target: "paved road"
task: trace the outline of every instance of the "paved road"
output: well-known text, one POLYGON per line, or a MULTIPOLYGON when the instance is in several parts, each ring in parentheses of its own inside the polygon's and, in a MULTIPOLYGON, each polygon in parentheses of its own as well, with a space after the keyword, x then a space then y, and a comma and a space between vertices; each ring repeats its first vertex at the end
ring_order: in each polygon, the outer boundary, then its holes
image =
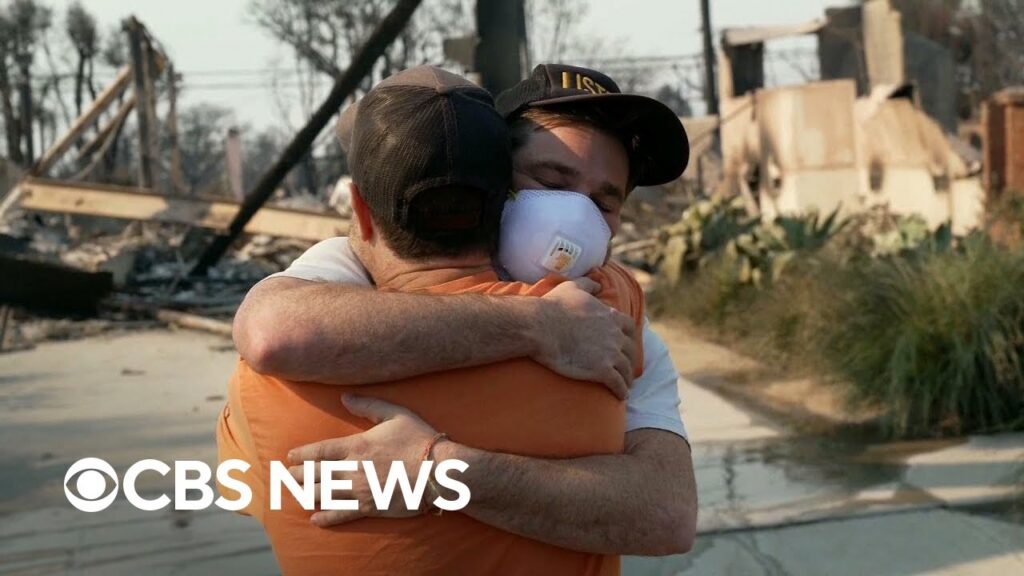
MULTIPOLYGON (((66 502, 63 490, 64 473, 72 462, 87 455, 103 458, 119 470, 144 457, 167 461, 193 459, 215 464, 214 422, 223 404, 226 381, 237 358, 229 340, 192 332, 153 331, 44 344, 30 351, 0 354, 0 563, 0 574, 189 574, 276 574, 276 565, 261 528, 252 520, 214 508, 200 513, 140 512, 119 501, 103 513, 87 514, 76 511, 66 502)), ((141 493, 166 491, 171 485, 149 474, 149 484, 141 485, 141 493)))
MULTIPOLYGON (((784 426, 750 413, 699 386, 748 361, 661 325, 686 378, 681 384, 686 419, 692 436, 701 502, 700 536, 695 550, 687 556, 656 559, 626 558, 625 574, 983 574, 1024 573, 1024 532, 1005 503, 983 512, 966 506, 1004 500, 1021 484, 1024 436, 974 438, 969 441, 872 447, 791 435, 784 426)), ((86 454, 101 457, 120 468, 140 458, 215 460, 211 425, 222 403, 224 383, 237 358, 227 341, 200 333, 156 331, 46 344, 29 351, 0 355, 0 570, 2 574, 273 574, 276 568, 260 528, 248 519, 216 510, 199 513, 141 513, 119 504, 97 516, 75 512, 64 500, 62 481, 67 465, 86 454)), ((156 481, 143 490, 167 489, 156 481)))

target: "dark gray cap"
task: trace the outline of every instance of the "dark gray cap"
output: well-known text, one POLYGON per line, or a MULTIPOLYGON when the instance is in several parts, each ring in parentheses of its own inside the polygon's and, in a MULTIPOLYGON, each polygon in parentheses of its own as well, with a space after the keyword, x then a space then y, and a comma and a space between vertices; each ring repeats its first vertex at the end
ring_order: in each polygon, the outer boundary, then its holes
MULTIPOLYGON (((462 77, 432 66, 419 66, 396 74, 380 82, 358 102, 348 107, 340 116, 337 128, 339 139, 348 156, 353 179, 375 216, 386 218, 403 227, 410 226, 409 208, 418 193, 443 187, 455 187, 479 191, 483 200, 480 204, 485 211, 500 210, 511 184, 511 155, 507 126, 494 107, 493 99, 487 91, 462 77)), ((463 219, 463 226, 473 226, 471 221, 463 219)))

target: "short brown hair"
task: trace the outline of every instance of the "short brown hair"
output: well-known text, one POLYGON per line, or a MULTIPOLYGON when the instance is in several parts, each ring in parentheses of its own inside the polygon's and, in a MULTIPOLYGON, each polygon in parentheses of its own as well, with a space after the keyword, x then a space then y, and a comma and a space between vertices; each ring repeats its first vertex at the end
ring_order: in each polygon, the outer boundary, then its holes
POLYGON ((511 145, 513 154, 526 144, 531 134, 542 129, 575 125, 587 127, 598 131, 620 142, 626 151, 629 167, 626 191, 632 191, 641 175, 636 173, 636 164, 634 156, 635 144, 629 132, 623 128, 622 123, 611 118, 592 106, 567 104, 567 105, 543 107, 529 107, 508 120, 511 145))

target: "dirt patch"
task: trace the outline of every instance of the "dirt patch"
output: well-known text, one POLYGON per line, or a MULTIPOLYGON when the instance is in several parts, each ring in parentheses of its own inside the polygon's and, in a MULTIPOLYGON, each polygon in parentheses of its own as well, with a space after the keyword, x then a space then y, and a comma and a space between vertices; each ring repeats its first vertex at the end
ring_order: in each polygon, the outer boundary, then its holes
POLYGON ((848 388, 841 383, 826 382, 807 376, 795 377, 783 373, 723 346, 709 341, 688 324, 678 320, 658 320, 654 327, 669 347, 681 376, 752 409, 803 431, 826 432, 831 429, 874 428, 884 411, 878 407, 856 407, 847 402, 848 388))

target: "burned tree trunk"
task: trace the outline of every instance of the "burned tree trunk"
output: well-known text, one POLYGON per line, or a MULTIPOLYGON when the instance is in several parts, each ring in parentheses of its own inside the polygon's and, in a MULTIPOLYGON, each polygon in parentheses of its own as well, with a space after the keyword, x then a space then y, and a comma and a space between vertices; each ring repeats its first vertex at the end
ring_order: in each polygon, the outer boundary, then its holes
POLYGON ((86 58, 84 54, 80 52, 78 53, 79 59, 75 79, 75 110, 76 116, 80 116, 82 111, 84 80, 86 68, 86 58))
POLYGON ((26 164, 32 164, 35 159, 35 151, 33 135, 34 132, 32 124, 34 114, 30 70, 23 69, 19 85, 20 127, 21 136, 24 143, 24 154, 23 159, 26 164))
POLYGON ((20 122, 16 116, 12 96, 12 88, 9 77, 9 71, 5 59, 0 55, 0 98, 2 109, 8 155, 15 164, 25 166, 20 146, 21 138, 21 129, 20 122))

